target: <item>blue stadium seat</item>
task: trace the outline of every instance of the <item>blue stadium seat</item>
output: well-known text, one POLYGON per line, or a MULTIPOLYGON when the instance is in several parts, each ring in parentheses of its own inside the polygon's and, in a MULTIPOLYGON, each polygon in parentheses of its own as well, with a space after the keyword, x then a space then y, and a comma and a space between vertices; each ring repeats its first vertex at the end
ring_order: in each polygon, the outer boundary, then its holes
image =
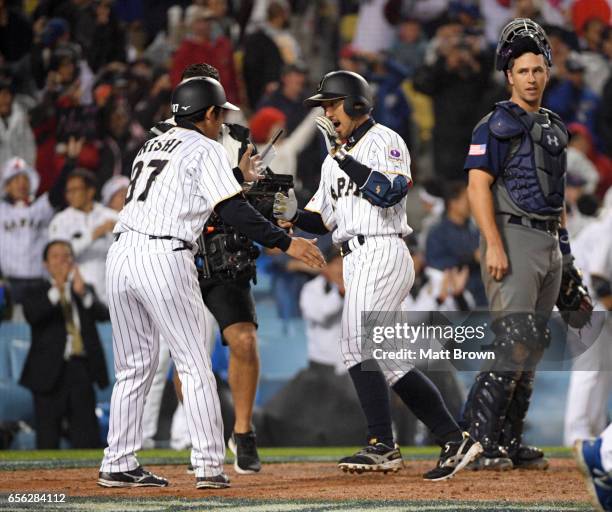
POLYGON ((12 382, 18 383, 21 376, 30 347, 31 343, 28 336, 28 339, 19 339, 15 338, 10 341, 9 352, 9 356, 12 382))
POLYGON ((11 374, 9 358, 9 340, 2 336, 1 327, 0 328, 0 382, 11 381, 11 374))
POLYGON ((0 420, 5 421, 17 421, 22 420, 32 424, 34 415, 32 395, 30 391, 20 385, 10 382, 0 382, 0 420))
POLYGON ((12 344, 13 340, 23 340, 29 343, 30 337, 30 329, 27 323, 21 322, 6 322, 0 324, 0 381, 12 381, 16 382, 19 378, 20 374, 20 368, 15 378, 14 370, 17 369, 12 367, 12 362, 19 363, 18 358, 13 361, 11 358, 12 344))

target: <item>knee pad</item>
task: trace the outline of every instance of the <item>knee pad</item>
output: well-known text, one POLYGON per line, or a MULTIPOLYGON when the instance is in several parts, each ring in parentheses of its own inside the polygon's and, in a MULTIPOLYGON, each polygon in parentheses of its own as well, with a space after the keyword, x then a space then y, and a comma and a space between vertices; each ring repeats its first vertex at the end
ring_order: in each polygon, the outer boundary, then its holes
POLYGON ((550 332, 546 325, 546 321, 533 313, 515 313, 496 320, 492 323, 492 330, 496 336, 492 345, 497 349, 501 360, 514 365, 524 365, 530 357, 533 352, 538 352, 550 345, 550 332))

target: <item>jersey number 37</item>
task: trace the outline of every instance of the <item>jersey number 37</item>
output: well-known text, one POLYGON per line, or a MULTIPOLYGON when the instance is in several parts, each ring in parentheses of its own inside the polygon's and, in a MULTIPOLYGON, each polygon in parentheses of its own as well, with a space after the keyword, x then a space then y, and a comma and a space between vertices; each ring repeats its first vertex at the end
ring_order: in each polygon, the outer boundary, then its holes
MULTIPOLYGON (((145 201, 149 193, 151 187, 156 178, 163 170, 169 161, 165 160, 154 159, 149 162, 146 169, 152 169, 143 192, 138 195, 137 200, 140 201, 145 201)), ((134 166, 125 201, 126 206, 133 198, 135 188, 138 180, 145 166, 144 161, 137 161, 134 166)))

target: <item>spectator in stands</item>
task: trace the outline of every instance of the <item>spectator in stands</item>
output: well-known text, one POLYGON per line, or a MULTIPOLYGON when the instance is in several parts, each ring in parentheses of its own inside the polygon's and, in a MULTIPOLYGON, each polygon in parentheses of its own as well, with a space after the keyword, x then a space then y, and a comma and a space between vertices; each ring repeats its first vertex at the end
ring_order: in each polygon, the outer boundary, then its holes
POLYGON ((68 141, 72 138, 85 140, 76 157, 79 166, 95 170, 99 162, 98 145, 98 130, 95 106, 89 104, 84 98, 84 88, 81 78, 78 49, 72 46, 63 46, 55 49, 51 59, 45 88, 40 102, 31 112, 32 127, 36 138, 37 148, 36 164, 41 178, 41 191, 45 191, 52 187, 66 161, 68 141))
POLYGON ((567 150, 567 171, 573 175, 575 181, 581 181, 585 193, 592 194, 596 191, 599 180, 599 174, 596 167, 589 157, 592 150, 592 137, 586 126, 578 123, 570 123, 568 126, 571 136, 567 150))
POLYGON ((39 90, 44 88, 51 57, 56 47, 69 45, 71 36, 68 22, 62 18, 52 18, 47 21, 42 15, 35 21, 35 28, 41 32, 34 41, 30 56, 30 65, 32 74, 36 85, 39 90))
POLYGON ((569 55, 565 62, 565 73, 557 78, 551 79, 545 93, 543 102, 544 106, 560 115, 566 124, 576 122, 586 125, 592 135, 596 136, 596 115, 600 102, 597 96, 584 81, 585 66, 579 54, 574 53, 569 55))
POLYGON ((112 98, 104 108, 102 112, 102 146, 100 150, 100 162, 96 171, 97 189, 100 191, 105 182, 113 176, 121 174, 130 177, 133 161, 136 155, 145 139, 146 134, 142 126, 135 120, 129 105, 124 99, 112 98))
POLYGON ((411 146, 412 124, 412 108, 402 88, 403 81, 408 78, 409 72, 405 67, 388 56, 380 55, 372 55, 368 57, 369 72, 366 76, 369 82, 375 89, 373 117, 380 123, 398 133, 410 147, 411 146))
POLYGON ((117 175, 119 176, 114 176, 105 183, 102 189, 101 195, 102 199, 102 204, 106 207, 118 212, 123 208, 130 180, 127 176, 117 175))
POLYGON ((612 158, 598 151, 593 142, 593 139, 587 127, 579 123, 570 123, 567 127, 571 135, 568 151, 568 170, 571 169, 580 174, 588 183, 587 193, 591 193, 595 192, 599 198, 603 198, 605 193, 612 184, 612 158), (597 176, 594 175, 591 165, 596 169, 597 176))
POLYGON ((239 98, 232 43, 227 37, 220 33, 215 36, 213 32, 215 21, 213 12, 207 8, 198 7, 191 10, 192 15, 187 22, 190 27, 190 35, 184 39, 174 55, 170 74, 171 82, 173 87, 179 83, 183 70, 191 64, 206 62, 217 68, 229 102, 239 103, 239 98))
POLYGON ((286 131, 286 135, 290 135, 297 127, 307 115, 309 110, 305 108, 302 102, 305 96, 304 91, 307 70, 304 65, 299 63, 284 66, 280 80, 281 84, 278 89, 262 98, 258 105, 258 109, 265 107, 274 107, 283 113, 286 118, 285 127, 286 131))
MULTIPOLYGON (((281 38, 290 38, 286 29, 289 19, 290 13, 288 5, 284 1, 274 0, 268 5, 267 14, 267 21, 263 27, 246 38, 244 42, 245 49, 243 67, 243 75, 249 104, 253 109, 264 95, 270 94, 278 88, 280 84, 281 72, 285 63, 291 63, 283 53, 279 43, 281 38)), ((298 55, 292 60, 297 60, 298 55)))
POLYGON ((352 45, 359 50, 371 53, 376 53, 389 49, 393 43, 394 35, 393 27, 389 22, 385 13, 386 0, 373 0, 366 2, 359 2, 359 10, 352 45))
POLYGON ((7 5, 11 2, 4 0, 0 2, 0 54, 1 60, 11 63, 18 61, 28 53, 31 47, 33 34, 31 24, 27 17, 18 9, 7 5))
POLYGON ((166 119, 172 115, 170 111, 171 95, 172 88, 169 74, 163 69, 157 69, 149 68, 150 64, 148 61, 143 60, 133 63, 130 69, 130 91, 129 104, 134 106, 134 115, 139 124, 144 127, 152 126, 166 119))
POLYGON ((72 248, 74 258, 86 282, 91 284, 100 300, 106 304, 105 270, 106 258, 108 250, 113 241, 112 231, 118 218, 117 212, 94 201, 96 190, 96 176, 90 171, 83 169, 76 169, 67 176, 65 195, 68 207, 53 218, 49 227, 49 240, 64 240, 69 242, 72 248))
POLYGON ((474 107, 489 88, 492 65, 491 56, 481 49, 481 37, 463 35, 462 26, 457 23, 449 23, 439 28, 435 39, 431 44, 435 48, 434 61, 418 70, 414 78, 415 89, 432 96, 436 122, 433 129, 434 172, 437 177, 453 180, 460 176, 460 164, 470 143, 471 131, 469 127, 475 125, 483 114, 479 109, 474 107))
POLYGON ((2 197, 0 206, 0 272, 8 282, 14 303, 22 303, 26 295, 27 287, 38 279, 42 278, 45 273, 40 256, 46 243, 49 224, 56 208, 61 204, 66 173, 61 174, 51 191, 34 199, 40 180, 37 172, 22 159, 17 157, 11 159, 5 164, 0 177, 0 193, 2 197))
MULTIPOLYGON (((313 109, 290 135, 281 137, 275 145, 275 155, 269 166, 274 172, 293 175, 296 188, 300 188, 300 184, 297 178, 298 160, 298 155, 309 146, 317 130, 315 120, 316 116, 321 114, 320 109, 313 109)), ((269 141, 278 129, 284 129, 286 125, 286 116, 279 110, 272 107, 264 107, 251 117, 250 126, 253 141, 260 151, 269 141)))
POLYGON ((341 321, 345 292, 342 269, 342 258, 337 250, 333 250, 326 256, 327 264, 321 273, 303 286, 300 296, 300 308, 306 324, 306 334, 308 346, 308 358, 310 367, 324 366, 334 370, 336 374, 346 373, 346 369, 343 363, 339 343, 341 332, 341 321))
POLYGON ((593 220, 593 217, 583 215, 579 208, 578 204, 580 200, 584 195, 587 182, 583 175, 575 171, 568 165, 568 169, 566 178, 565 197, 566 221, 567 229, 572 239, 578 236, 581 231, 593 220))
POLYGON ((479 257, 479 234, 478 230, 471 220, 471 215, 465 182, 454 181, 446 185, 444 192, 445 213, 439 223, 431 227, 426 244, 426 260, 428 266, 442 271, 453 268, 467 266, 469 270, 469 278, 467 287, 479 307, 487 304, 482 281, 480 276, 479 257))
POLYGON ((421 67, 423 63, 427 45, 427 41, 422 32, 421 26, 415 19, 407 18, 400 22, 397 29, 397 39, 391 48, 389 54, 396 61, 406 68, 407 77, 412 78, 417 69, 421 67))
MULTIPOLYGON (((601 141, 602 149, 608 156, 612 158, 612 73, 610 73, 602 89, 600 109, 598 115, 598 121, 597 128, 601 141)), ((612 68, 612 26, 605 31, 602 48, 602 51, 608 62, 609 68, 612 68)))
POLYGON ((67 419, 69 436, 72 448, 97 448, 101 444, 99 427, 95 412, 95 396, 93 383, 104 389, 109 383, 104 355, 96 327, 95 322, 109 319, 108 309, 97 300, 94 290, 84 280, 75 264, 69 243, 62 241, 51 241, 45 247, 43 253, 44 263, 50 277, 30 287, 24 304, 24 313, 32 331, 32 341, 19 384, 30 389, 33 393, 37 435, 36 444, 38 449, 59 449, 63 423, 67 419))
POLYGON ((416 250, 424 253, 426 246, 427 239, 430 229, 441 220, 445 210, 442 186, 439 180, 431 178, 422 181, 416 185, 421 207, 424 214, 421 223, 420 229, 418 230, 416 250))
POLYGON ((52 1, 39 7, 38 13, 50 15, 63 18, 68 22, 73 39, 82 47, 84 55, 92 69, 96 71, 104 64, 113 61, 125 61, 126 57, 125 52, 126 43, 125 34, 112 9, 112 0, 98 0, 94 2, 79 0, 67 0, 54 7, 52 1))
POLYGON ((227 0, 208 0, 207 7, 212 11, 216 21, 215 27, 213 29, 231 40, 232 45, 236 46, 239 42, 240 36, 240 27, 236 19, 228 14, 228 4, 227 0))
POLYGON ((17 156, 23 158, 29 166, 34 165, 36 150, 34 135, 30 126, 27 113, 23 107, 14 101, 12 85, 11 81, 0 78, 0 169, 12 157, 17 156))

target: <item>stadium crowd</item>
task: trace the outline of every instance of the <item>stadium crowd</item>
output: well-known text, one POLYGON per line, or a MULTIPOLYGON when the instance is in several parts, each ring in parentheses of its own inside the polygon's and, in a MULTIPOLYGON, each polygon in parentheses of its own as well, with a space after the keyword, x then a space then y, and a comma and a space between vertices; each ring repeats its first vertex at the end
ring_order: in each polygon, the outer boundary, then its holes
MULTIPOLYGON (((254 144, 264 146, 279 127, 285 129, 270 169, 293 176, 302 206, 316 191, 325 150, 316 134, 314 120, 302 103, 324 72, 337 68, 360 72, 375 88, 374 118, 399 133, 410 147, 414 184, 408 196, 409 223, 416 231, 408 242, 416 261, 417 279, 411 294, 416 308, 466 309, 486 306, 478 259, 478 233, 470 215, 463 166, 473 127, 497 102, 508 98, 507 86, 494 75, 493 55, 500 28, 512 17, 532 18, 545 27, 553 49, 553 66, 543 105, 561 115, 573 137, 568 150, 567 200, 570 235, 575 239, 612 201, 612 9, 608 0, 431 0, 424 2, 401 0, 192 0, 22 0, 0 0, 0 233, 0 290, 0 308, 8 294, 15 305, 23 300, 23 289, 47 274, 42 251, 50 238, 69 239, 84 280, 93 286, 98 297, 104 302, 104 263, 114 224, 128 188, 132 162, 151 126, 170 117, 170 93, 187 65, 205 62, 217 67, 229 100, 243 109, 230 120, 249 127, 254 144)), ((264 254, 259 268, 271 275, 280 318, 300 317, 300 292, 313 275, 284 255, 264 254)), ((10 320, 10 308, 4 303, 3 317, 10 320)))

